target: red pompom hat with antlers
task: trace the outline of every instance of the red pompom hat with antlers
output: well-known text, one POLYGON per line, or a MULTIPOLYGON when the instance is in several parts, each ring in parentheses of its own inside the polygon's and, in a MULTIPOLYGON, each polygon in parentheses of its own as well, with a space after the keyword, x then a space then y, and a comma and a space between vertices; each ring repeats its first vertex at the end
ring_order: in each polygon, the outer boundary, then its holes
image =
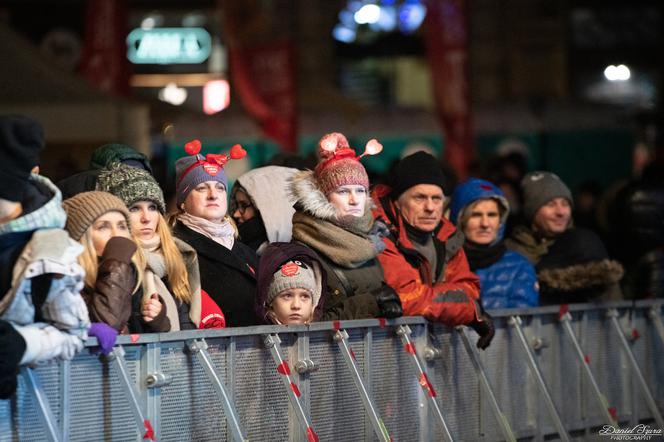
POLYGON ((369 180, 365 168, 360 162, 360 158, 366 155, 374 155, 380 153, 384 147, 377 140, 371 139, 366 144, 364 153, 358 156, 350 146, 344 134, 334 132, 323 136, 319 142, 318 147, 321 160, 315 169, 316 179, 321 190, 326 196, 340 186, 347 185, 360 185, 369 188, 369 180))
POLYGON ((193 140, 185 144, 185 152, 190 155, 179 159, 175 162, 176 172, 176 197, 178 207, 182 204, 191 190, 201 183, 209 181, 217 181, 223 183, 227 190, 227 179, 225 175, 224 168, 225 164, 230 160, 237 160, 245 157, 247 153, 239 144, 234 145, 230 150, 229 155, 219 154, 208 154, 204 156, 200 155, 201 143, 199 140, 193 140))

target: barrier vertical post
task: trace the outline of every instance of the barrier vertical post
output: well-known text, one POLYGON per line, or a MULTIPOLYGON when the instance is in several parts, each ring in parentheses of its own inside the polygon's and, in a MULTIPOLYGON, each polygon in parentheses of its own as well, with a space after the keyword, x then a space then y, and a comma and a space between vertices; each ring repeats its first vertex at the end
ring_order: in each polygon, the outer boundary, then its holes
POLYGON ((572 319, 571 314, 566 310, 559 318, 560 324, 572 343, 581 366, 582 370, 585 374, 599 403, 601 411, 609 424, 617 427, 618 423, 616 418, 613 414, 606 398, 601 392, 589 365, 590 364, 590 360, 588 356, 584 354, 576 337, 570 323, 572 319))
POLYGON ((534 357, 521 327, 522 322, 520 316, 511 316, 508 322, 514 329, 521 344, 528 364, 531 372, 535 378, 537 384, 544 399, 545 404, 553 421, 555 427, 558 432, 560 438, 564 441, 571 441, 565 428, 545 382, 534 357))
POLYGON ((622 347, 629 361, 632 368, 632 371, 640 385, 647 404, 659 428, 664 429, 664 420, 656 404, 645 379, 635 358, 632 352, 622 329, 618 321, 618 317, 619 315, 617 309, 613 308, 607 311, 607 316, 610 320, 619 338, 622 347))
POLYGON ((20 370, 26 383, 26 386, 31 395, 33 400, 39 411, 39 417, 42 422, 47 438, 53 442, 59 442, 61 440, 61 435, 57 427, 57 423, 52 413, 49 402, 46 396, 42 386, 36 373, 30 368, 23 366, 20 370))
POLYGON ((429 404, 441 425, 445 439, 449 441, 454 441, 448 428, 444 417, 435 399, 436 393, 423 368, 417 355, 415 346, 410 339, 411 331, 410 327, 406 325, 401 325, 397 328, 396 333, 400 338, 404 346, 405 351, 409 354, 412 365, 416 372, 418 382, 426 395, 429 404))
POLYGON ((278 373, 282 375, 281 378, 286 390, 291 404, 298 418, 302 429, 306 435, 309 442, 318 442, 318 437, 314 430, 310 420, 304 411, 299 399, 301 394, 291 375, 291 371, 288 362, 283 359, 280 348, 281 339, 275 334, 273 335, 264 335, 265 346, 269 349, 277 368, 278 373))
POLYGON ((349 334, 345 330, 338 330, 333 334, 333 339, 337 344, 345 361, 349 371, 362 400, 365 410, 370 421, 379 440, 386 442, 390 442, 391 438, 383 421, 378 414, 374 405, 365 387, 361 376, 355 362, 355 355, 348 343, 349 334))
POLYGON ((655 326, 657 333, 662 344, 664 345, 664 325, 661 318, 660 313, 660 309, 661 309, 660 305, 656 305, 651 307, 648 311, 648 316, 651 320, 655 326))
POLYGON ((118 344, 107 357, 115 366, 120 384, 127 399, 138 429, 141 434, 143 439, 147 439, 154 440, 154 432, 150 420, 146 418, 146 414, 139 400, 139 395, 133 382, 132 381, 124 358, 125 354, 124 348, 118 344))
POLYGON ((500 408, 483 366, 477 353, 472 347, 466 331, 466 327, 460 326, 455 328, 461 337, 461 340, 466 350, 470 360, 483 388, 496 419, 506 440, 510 442, 516 442, 516 438, 512 430, 507 418, 500 408))
POLYGON ((61 403, 60 424, 60 432, 62 440, 66 441, 70 439, 69 435, 70 421, 70 384, 71 364, 71 360, 63 360, 60 375, 60 399, 61 403))
POLYGON ((193 340, 188 342, 188 347, 197 358, 200 364, 201 364, 213 385, 221 402, 231 435, 235 441, 242 442, 247 440, 241 427, 240 421, 234 408, 230 398, 223 383, 214 366, 211 357, 207 351, 208 347, 207 343, 204 338, 199 340, 193 340))

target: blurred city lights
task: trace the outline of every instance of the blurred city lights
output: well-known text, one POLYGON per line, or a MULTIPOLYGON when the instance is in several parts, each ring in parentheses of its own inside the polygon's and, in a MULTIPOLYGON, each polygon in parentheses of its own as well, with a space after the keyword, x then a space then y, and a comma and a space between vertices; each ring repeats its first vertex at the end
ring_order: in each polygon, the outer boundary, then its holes
POLYGON ((407 34, 415 31, 420 27, 426 15, 426 7, 417 0, 411 0, 406 2, 400 7, 399 14, 399 23, 401 31, 407 34))
POLYGON ((378 22, 380 15, 381 11, 379 6, 374 4, 364 4, 354 15, 354 20, 359 24, 370 24, 378 22))
POLYGON ((356 30, 349 28, 342 24, 337 24, 333 30, 333 38, 340 42, 347 43, 351 43, 355 41, 356 35, 356 30))
POLYGON ((213 80, 208 82, 204 85, 203 92, 203 110, 207 115, 211 115, 226 109, 230 103, 230 88, 228 80, 213 80))
POLYGON ((631 75, 630 69, 624 64, 621 64, 617 66, 611 65, 605 68, 604 73, 605 78, 610 81, 626 81, 630 79, 631 75))
POLYGON ((152 17, 148 17, 141 21, 141 28, 145 30, 149 30, 155 27, 155 19, 152 17))
POLYGON ((174 83, 169 83, 167 86, 160 90, 158 96, 160 100, 169 103, 173 105, 178 106, 182 104, 186 101, 187 97, 187 92, 185 88, 180 88, 174 83))

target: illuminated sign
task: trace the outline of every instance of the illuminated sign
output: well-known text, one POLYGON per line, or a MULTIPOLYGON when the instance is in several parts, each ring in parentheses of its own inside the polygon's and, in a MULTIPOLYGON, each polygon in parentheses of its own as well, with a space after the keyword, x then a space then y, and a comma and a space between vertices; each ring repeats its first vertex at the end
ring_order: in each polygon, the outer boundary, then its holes
POLYGON ((196 64, 204 62, 211 54, 211 36, 204 28, 160 28, 144 29, 136 28, 127 37, 128 52, 127 57, 133 64, 196 64))

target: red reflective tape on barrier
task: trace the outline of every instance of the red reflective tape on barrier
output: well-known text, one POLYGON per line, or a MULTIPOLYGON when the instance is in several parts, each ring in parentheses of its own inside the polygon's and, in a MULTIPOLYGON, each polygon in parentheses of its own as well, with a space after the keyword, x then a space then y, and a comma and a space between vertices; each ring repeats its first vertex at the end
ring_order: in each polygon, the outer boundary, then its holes
POLYGON ((383 328, 385 328, 386 323, 386 319, 384 318, 377 318, 379 323, 379 327, 382 329, 383 328))
POLYGON ((425 389, 426 389, 430 397, 436 397, 436 393, 426 374, 425 373, 421 373, 419 380, 420 385, 425 389))
POLYGON ((355 360, 356 358, 355 354, 352 348, 353 347, 349 347, 349 351, 352 358, 355 360))
POLYGON ((291 382, 290 385, 292 390, 298 398, 299 397, 301 396, 299 389, 295 383, 291 382))
POLYGON ((585 355, 584 358, 584 360, 586 364, 590 364, 590 359, 589 355, 585 355))
POLYGON ((608 410, 609 413, 614 420, 614 421, 618 421, 617 412, 616 408, 614 407, 609 407, 608 410))
POLYGON ((136 343, 140 338, 140 334, 130 334, 130 339, 132 343, 136 343))
POLYGON ((317 435, 311 427, 308 427, 307 430, 307 434, 308 442, 319 442, 319 439, 317 435))
POLYGON ((336 320, 334 321, 333 322, 333 327, 336 331, 340 330, 341 326, 340 321, 336 320))
POLYGON ((559 310, 558 315, 558 319, 560 319, 566 314, 569 312, 569 308, 568 304, 561 304, 559 310))
POLYGON ((154 440, 154 431, 152 426, 150 420, 146 419, 145 421, 144 419, 144 424, 145 432, 143 438, 144 439, 154 440))
POLYGON ((632 335, 631 333, 632 339, 636 340, 640 338, 640 334, 636 328, 633 328, 632 331, 632 335))
POLYGON ((290 375, 291 372, 288 363, 285 361, 284 360, 277 368, 277 370, 280 374, 285 375, 290 375))
POLYGON ((416 351, 414 346, 412 343, 408 343, 405 345, 405 349, 407 353, 415 355, 416 353, 416 351))

